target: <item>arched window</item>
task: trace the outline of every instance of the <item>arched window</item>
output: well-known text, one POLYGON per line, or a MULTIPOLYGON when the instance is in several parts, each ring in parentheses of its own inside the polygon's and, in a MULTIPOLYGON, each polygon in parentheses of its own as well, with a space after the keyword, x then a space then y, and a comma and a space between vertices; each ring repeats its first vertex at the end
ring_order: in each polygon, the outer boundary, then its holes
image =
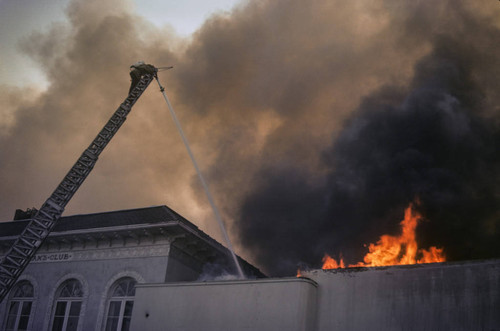
POLYGON ((8 331, 16 331, 27 330, 34 299, 34 290, 32 284, 26 280, 22 280, 15 285, 11 291, 11 295, 8 304, 8 312, 5 330, 8 331))
POLYGON ((129 277, 118 279, 111 287, 108 297, 108 307, 106 319, 106 324, 105 331, 127 331, 129 330, 134 300, 136 280, 129 277))
POLYGON ((59 288, 56 293, 55 306, 52 327, 52 331, 73 331, 77 329, 83 298, 83 292, 82 285, 77 279, 68 279, 59 288))

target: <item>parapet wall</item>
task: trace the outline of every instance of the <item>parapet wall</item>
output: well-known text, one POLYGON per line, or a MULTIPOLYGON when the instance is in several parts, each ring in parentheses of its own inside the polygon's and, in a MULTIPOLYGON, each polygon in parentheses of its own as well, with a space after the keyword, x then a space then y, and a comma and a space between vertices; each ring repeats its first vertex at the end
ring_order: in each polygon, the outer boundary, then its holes
POLYGON ((261 279, 257 280, 154 284, 141 284, 137 286, 131 327, 133 331, 148 330, 218 331, 222 330, 295 331, 329 331, 333 330, 350 331, 379 330, 383 331, 468 330, 500 331, 500 260, 474 262, 429 264, 370 268, 355 268, 328 270, 314 270, 302 273, 306 278, 261 279))
POLYGON ((316 283, 308 279, 291 278, 236 281, 223 281, 157 284, 141 284, 137 286, 131 325, 131 330, 138 331, 146 330, 151 331, 181 330, 186 331, 258 330, 263 331, 315 331, 316 293, 316 283))
POLYGON ((303 274, 318 283, 317 331, 344 330, 458 330, 500 330, 500 260, 489 261, 454 263, 444 263, 368 268, 358 268, 327 270, 314 270, 303 274))

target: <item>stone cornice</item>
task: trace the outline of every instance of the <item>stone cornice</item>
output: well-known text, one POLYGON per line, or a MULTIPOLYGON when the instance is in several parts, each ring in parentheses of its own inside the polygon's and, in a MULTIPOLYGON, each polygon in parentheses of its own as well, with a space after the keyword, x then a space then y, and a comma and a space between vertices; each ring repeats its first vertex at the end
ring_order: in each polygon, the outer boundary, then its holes
POLYGON ((75 261, 107 260, 111 259, 134 258, 155 257, 168 256, 170 248, 170 243, 165 244, 124 247, 105 247, 69 250, 63 250, 55 252, 40 252, 35 255, 31 262, 32 264, 45 263, 51 263, 75 261))

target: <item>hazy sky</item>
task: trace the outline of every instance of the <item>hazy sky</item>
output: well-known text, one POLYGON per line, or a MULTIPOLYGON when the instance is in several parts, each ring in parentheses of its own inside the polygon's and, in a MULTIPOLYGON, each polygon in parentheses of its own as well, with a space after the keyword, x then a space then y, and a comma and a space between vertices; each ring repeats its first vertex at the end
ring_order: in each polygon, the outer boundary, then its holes
MULTIPOLYGON (((70 0, 45 0, 41 1, 31 0, 0 0, 0 83, 8 83, 13 85, 22 86, 28 84, 40 84, 45 87, 47 83, 46 78, 36 63, 19 50, 19 43, 35 31, 47 30, 53 25, 67 22, 64 12, 70 0)), ((134 0, 133 2, 123 1, 122 5, 129 8, 134 13, 143 17, 158 27, 165 26, 171 26, 179 36, 188 37, 199 28, 204 21, 212 14, 230 11, 240 0, 215 0, 211 1, 195 0, 174 1, 170 0, 134 0)))
MULTIPOLYGON (((298 265, 318 267, 325 252, 336 257, 342 252, 347 264, 360 261, 368 245, 384 234, 397 235, 405 208, 413 202, 424 219, 417 229, 417 240, 422 248, 441 247, 449 260, 500 257, 500 97, 497 86, 500 75, 500 1, 457 0, 382 0, 360 1, 328 0, 270 0, 181 2, 104 0, 55 0, 51 1, 1 0, 0 5, 0 184, 0 220, 10 220, 17 208, 40 207, 123 100, 130 86, 129 65, 140 59, 158 65, 173 65, 175 69, 159 73, 223 216, 238 253, 273 275, 294 275, 298 265)), ((66 208, 65 215, 106 211, 166 204, 219 240, 219 231, 191 163, 155 82, 133 108, 126 122, 102 154, 93 171, 66 208)))

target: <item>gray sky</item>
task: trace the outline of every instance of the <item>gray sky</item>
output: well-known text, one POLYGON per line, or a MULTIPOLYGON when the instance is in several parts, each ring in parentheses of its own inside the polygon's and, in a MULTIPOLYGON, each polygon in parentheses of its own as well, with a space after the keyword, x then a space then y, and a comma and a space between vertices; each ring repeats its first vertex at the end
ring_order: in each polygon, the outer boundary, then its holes
MULTIPOLYGON (((0 83, 18 86, 35 85, 46 87, 47 81, 42 71, 37 64, 19 49, 19 43, 27 38, 35 31, 44 31, 54 25, 66 22, 65 10, 70 0, 0 0, 0 83)), ((123 0, 123 6, 130 8, 135 14, 141 16, 158 27, 171 26, 180 37, 187 38, 200 27, 203 22, 214 13, 230 11, 240 0, 215 0, 211 1, 199 0, 186 0, 182 1, 168 0, 133 0, 133 2, 123 0)))

